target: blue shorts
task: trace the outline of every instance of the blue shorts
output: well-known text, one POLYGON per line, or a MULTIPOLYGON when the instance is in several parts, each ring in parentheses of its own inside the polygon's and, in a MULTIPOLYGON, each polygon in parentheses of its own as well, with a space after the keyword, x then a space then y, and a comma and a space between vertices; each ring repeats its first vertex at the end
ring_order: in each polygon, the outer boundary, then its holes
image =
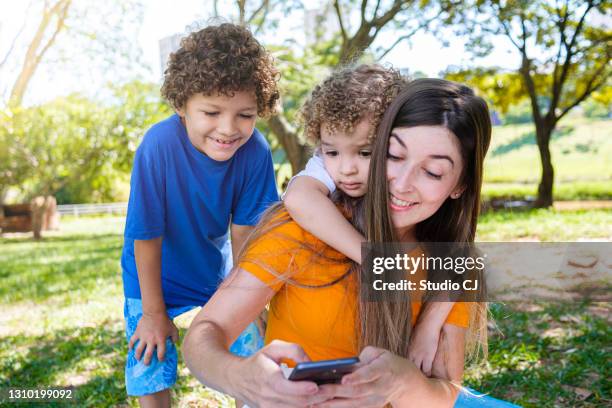
MULTIPOLYGON (((174 344, 169 337, 166 341, 166 353, 163 361, 159 361, 154 351, 150 364, 146 366, 143 359, 139 361, 135 359, 135 345, 128 353, 125 368, 125 377, 127 394, 131 396, 141 396, 150 394, 170 388, 175 384, 177 377, 178 352, 174 344)), ((230 350, 233 354, 244 357, 248 357, 263 347, 264 341, 256 325, 252 322, 232 345, 230 350)), ((142 315, 142 299, 126 298, 124 306, 124 316, 126 323, 126 346, 133 334, 142 315)), ((168 317, 172 319, 195 308, 197 306, 186 306, 167 309, 168 317)))
POLYGON ((520 408, 520 406, 509 402, 497 399, 468 388, 463 388, 459 395, 454 407, 455 408, 520 408))

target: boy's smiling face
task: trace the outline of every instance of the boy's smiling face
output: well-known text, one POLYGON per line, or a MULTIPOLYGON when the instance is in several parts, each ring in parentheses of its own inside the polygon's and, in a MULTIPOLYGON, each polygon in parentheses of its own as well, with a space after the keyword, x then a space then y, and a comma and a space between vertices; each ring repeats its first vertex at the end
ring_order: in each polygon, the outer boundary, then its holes
POLYGON ((320 132, 321 149, 326 170, 331 176, 338 188, 351 197, 362 197, 367 191, 367 183, 371 152, 371 146, 368 138, 371 128, 370 120, 364 119, 355 125, 351 133, 339 131, 331 132, 323 125, 320 132))
POLYGON ((217 95, 213 96, 200 94, 193 95, 188 99, 183 108, 177 111, 187 130, 188 137, 195 148, 212 159, 218 161, 225 161, 230 159, 240 147, 246 143, 253 133, 257 114, 257 101, 254 93, 247 91, 235 92, 233 96, 217 95))

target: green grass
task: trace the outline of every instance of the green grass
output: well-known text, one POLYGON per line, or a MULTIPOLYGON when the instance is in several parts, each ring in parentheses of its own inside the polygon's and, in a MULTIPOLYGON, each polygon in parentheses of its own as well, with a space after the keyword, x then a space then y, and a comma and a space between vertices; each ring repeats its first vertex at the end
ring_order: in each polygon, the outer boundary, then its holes
MULTIPOLYGON (((612 189, 609 184, 612 177, 612 165, 608 159, 612 154, 612 120, 596 120, 574 117, 566 117, 559 125, 553 136, 550 144, 552 160, 555 171, 555 198, 559 200, 594 199, 612 199, 612 189)), ((491 145, 485 161, 485 181, 484 194, 485 198, 498 197, 516 197, 535 196, 541 172, 539 154, 535 140, 535 130, 532 124, 494 127, 491 145)))
MULTIPOLYGON (((137 406, 137 400, 126 398, 123 380, 123 367, 126 351, 122 313, 123 300, 119 260, 121 251, 123 218, 114 217, 63 218, 61 232, 49 233, 43 241, 36 242, 26 237, 0 238, 0 387, 75 386, 79 406, 137 406)), ((493 307, 493 314, 503 334, 493 335, 490 345, 490 358, 485 366, 468 369, 467 382, 477 390, 532 406, 574 405, 596 406, 610 400, 610 384, 605 374, 611 370, 605 356, 609 351, 610 328, 604 317, 591 313, 592 307, 605 307, 609 314, 609 302, 601 306, 594 301, 544 305, 533 312, 509 305, 493 307), (571 322, 559 324, 565 334, 559 338, 546 339, 541 335, 563 320, 562 316, 573 316, 571 322), (584 401, 579 401, 573 391, 563 385, 585 388, 593 393, 584 401)), ((522 212, 499 212, 484 214, 479 229, 479 238, 483 240, 509 240, 525 237, 552 240, 611 237, 612 212, 606 210, 565 212, 557 213, 551 209, 522 212)), ((227 406, 232 404, 227 397, 199 385, 180 361, 179 366, 179 381, 173 392, 174 405, 227 406)), ((178 325, 182 337, 194 313, 179 318, 178 325)))
MULTIPOLYGON (((552 193, 555 201, 584 200, 612 200, 612 193, 611 180, 605 181, 590 181, 556 182, 552 193)), ((487 201, 494 199, 501 199, 510 200, 514 199, 535 198, 537 195, 537 183, 484 183, 482 193, 482 200, 487 201)))
POLYGON ((564 211, 559 211, 552 209, 536 209, 524 211, 492 211, 484 213, 479 220, 477 234, 477 241, 511 241, 519 239, 527 239, 562 242, 584 239, 599 239, 612 240, 612 209, 603 209, 564 211))
MULTIPOLYGON (((62 233, 51 233, 40 243, 28 238, 0 239, 0 307, 2 311, 0 319, 0 387, 14 386, 27 387, 56 386, 76 386, 77 406, 114 406, 124 404, 137 407, 136 399, 126 399, 123 370, 126 353, 123 318, 123 299, 119 259, 122 245, 122 218, 93 217, 74 219, 62 219, 62 233)), ((179 366, 179 383, 175 389, 174 400, 176 404, 185 404, 196 401, 208 401, 211 406, 228 405, 230 400, 220 394, 200 386, 197 381, 188 375, 183 362, 179 366)), ((188 326, 188 317, 177 321, 183 337, 188 326)))
POLYGON ((536 302, 517 304, 494 304, 491 309, 493 318, 497 325, 497 330, 490 330, 489 348, 490 352, 486 364, 470 367, 466 374, 466 384, 477 390, 491 390, 495 396, 529 407, 578 406, 598 407, 611 404, 610 390, 612 383, 609 376, 612 366, 609 356, 612 351, 609 340, 612 333, 609 318, 611 311, 610 302, 600 302, 586 298, 581 301, 569 303, 551 302, 536 302))

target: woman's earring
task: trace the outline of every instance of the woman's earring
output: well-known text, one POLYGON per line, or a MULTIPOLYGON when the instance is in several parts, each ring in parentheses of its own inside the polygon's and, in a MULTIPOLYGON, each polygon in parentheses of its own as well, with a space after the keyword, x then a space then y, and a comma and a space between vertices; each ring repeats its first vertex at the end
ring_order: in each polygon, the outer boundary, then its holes
POLYGON ((451 196, 451 198, 456 199, 460 197, 461 195, 461 193, 452 193, 451 196))

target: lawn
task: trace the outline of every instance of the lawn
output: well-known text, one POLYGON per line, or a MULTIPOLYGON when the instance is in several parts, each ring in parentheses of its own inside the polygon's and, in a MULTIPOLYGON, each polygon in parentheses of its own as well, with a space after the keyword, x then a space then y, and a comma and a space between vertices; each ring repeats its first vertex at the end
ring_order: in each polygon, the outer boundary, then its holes
MULTIPOLYGON (((612 199, 612 166, 609 160, 612 155, 612 120, 596 120, 572 116, 563 119, 554 133, 550 144, 552 160, 555 171, 555 198, 559 200, 594 199, 612 199)), ((530 124, 519 125, 497 126, 493 128, 491 145, 485 161, 485 184, 483 192, 485 198, 500 197, 523 197, 536 195, 541 169, 539 154, 536 144, 534 126, 530 124)))
MULTIPOLYGON (((122 294, 119 262, 122 240, 123 219, 118 217, 63 218, 61 232, 50 233, 41 243, 26 237, 0 238, 0 309, 0 387, 75 386, 79 406, 136 406, 135 399, 126 399, 123 381, 123 367, 126 351, 122 314, 122 294)), ((610 303, 587 298, 579 302, 557 304, 553 303, 492 305, 492 314, 500 329, 492 331, 489 361, 483 365, 469 367, 465 382, 478 390, 529 406, 579 405, 600 406, 611 402, 609 374, 610 335, 610 303)), ((539 210, 513 213, 509 212, 488 213, 483 216, 479 232, 479 240, 510 240, 519 238, 567 240, 612 237, 612 210, 570 211, 539 210)), ((232 404, 226 396, 200 386, 180 363, 179 382, 173 394, 175 404, 185 406, 224 406, 232 404)), ((182 337, 193 313, 178 319, 182 337)))

